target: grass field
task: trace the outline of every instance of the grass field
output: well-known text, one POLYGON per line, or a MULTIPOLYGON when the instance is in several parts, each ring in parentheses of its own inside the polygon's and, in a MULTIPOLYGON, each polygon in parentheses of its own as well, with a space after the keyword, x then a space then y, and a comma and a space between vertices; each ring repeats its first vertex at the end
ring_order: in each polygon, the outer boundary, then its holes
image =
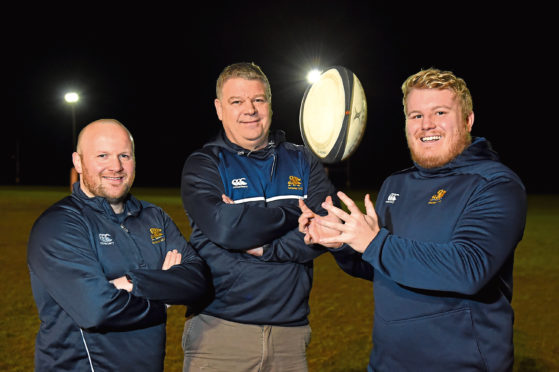
MULTIPOLYGON (((524 239, 517 249, 514 275, 515 341, 515 371, 559 371, 559 254, 557 247, 559 240, 559 195, 530 195, 527 225, 524 239)), ((43 210, 69 193, 69 189, 48 187, 0 187, 0 282, 2 297, 0 309, 0 371, 32 371, 34 340, 39 323, 31 292, 26 263, 26 248, 29 231, 34 221, 43 210)), ((348 276, 341 271, 327 253, 315 260, 315 279, 311 297, 311 314, 312 340, 308 350, 310 372, 348 372, 365 370, 371 345, 370 335, 372 326, 373 304, 371 283, 348 276)), ((190 233, 187 220, 183 211, 177 189, 133 189, 134 195, 159 205, 173 218, 186 236, 190 233)), ((166 371, 180 371, 182 363, 180 340, 182 334, 184 307, 173 307, 169 310, 166 371)), ((362 199, 363 192, 353 192, 354 199, 362 199)))

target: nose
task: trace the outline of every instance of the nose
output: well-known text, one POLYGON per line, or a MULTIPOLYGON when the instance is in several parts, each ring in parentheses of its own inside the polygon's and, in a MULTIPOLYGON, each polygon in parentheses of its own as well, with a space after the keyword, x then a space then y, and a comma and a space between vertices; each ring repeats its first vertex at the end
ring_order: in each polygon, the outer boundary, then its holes
POLYGON ((252 100, 246 100, 245 108, 245 112, 247 115, 251 115, 251 116, 257 113, 257 109, 256 106, 252 100))
POLYGON ((421 126, 423 130, 428 130, 433 128, 436 126, 434 117, 431 115, 425 115, 421 123, 421 126))
POLYGON ((122 162, 122 161, 119 156, 114 156, 116 157, 111 158, 111 161, 109 165, 109 170, 114 172, 118 172, 122 170, 123 169, 122 162))

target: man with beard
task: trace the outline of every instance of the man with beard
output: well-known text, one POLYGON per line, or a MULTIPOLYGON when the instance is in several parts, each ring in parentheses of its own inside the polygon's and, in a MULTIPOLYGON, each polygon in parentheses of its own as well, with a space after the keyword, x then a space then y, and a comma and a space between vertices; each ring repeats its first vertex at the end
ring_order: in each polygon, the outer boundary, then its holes
POLYGON ((193 304, 204 298, 209 288, 208 271, 202 260, 185 240, 173 222, 163 210, 149 203, 137 200, 128 193, 135 177, 134 142, 128 130, 116 120, 102 119, 87 125, 78 136, 77 151, 73 153, 73 163, 81 179, 74 184, 72 194, 47 209, 36 221, 30 235, 28 247, 28 263, 33 293, 38 308, 41 325, 36 339, 35 366, 37 371, 65 370, 80 371, 162 371, 164 366, 166 309, 169 304, 193 304))
POLYGON ((515 173, 501 163, 485 138, 470 138, 474 117, 470 93, 464 81, 448 71, 427 69, 409 77, 402 86, 407 142, 415 166, 394 174, 386 179, 379 192, 375 209, 367 194, 365 198, 366 214, 361 213, 353 201, 342 193, 337 194, 348 208, 349 214, 327 203, 322 206, 338 217, 338 221, 320 218, 301 202, 300 230, 306 233, 306 242, 324 244, 331 249, 340 267, 349 274, 373 281, 375 310, 372 351, 368 371, 426 370, 431 371, 511 371, 513 363, 513 310, 511 306, 513 261, 514 251, 523 234, 526 214, 526 198, 524 186, 515 173))

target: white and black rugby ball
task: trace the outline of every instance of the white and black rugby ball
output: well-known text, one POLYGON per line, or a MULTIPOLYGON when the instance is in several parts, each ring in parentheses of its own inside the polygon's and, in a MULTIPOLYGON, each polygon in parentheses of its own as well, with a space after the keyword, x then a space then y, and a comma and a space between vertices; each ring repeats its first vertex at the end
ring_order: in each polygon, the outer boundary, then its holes
POLYGON ((367 113, 367 104, 364 90, 360 81, 353 72, 342 66, 334 66, 322 73, 317 81, 308 87, 302 100, 299 117, 300 129, 304 144, 324 163, 334 163, 342 161, 351 156, 358 146, 363 136, 366 127, 367 113))

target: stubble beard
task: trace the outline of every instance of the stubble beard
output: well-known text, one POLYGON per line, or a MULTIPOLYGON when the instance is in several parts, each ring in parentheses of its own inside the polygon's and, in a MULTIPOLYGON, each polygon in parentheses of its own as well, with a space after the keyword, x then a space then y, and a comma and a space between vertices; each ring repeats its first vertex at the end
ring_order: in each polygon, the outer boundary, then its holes
MULTIPOLYGON (((97 197, 101 197, 107 200, 111 205, 116 204, 123 202, 126 198, 130 190, 132 183, 134 179, 134 173, 123 185, 122 192, 116 195, 107 191, 105 187, 102 182, 102 175, 93 175, 84 167, 82 176, 84 185, 90 193, 97 197)), ((122 173, 114 176, 122 176, 126 178, 126 174, 122 173)))

